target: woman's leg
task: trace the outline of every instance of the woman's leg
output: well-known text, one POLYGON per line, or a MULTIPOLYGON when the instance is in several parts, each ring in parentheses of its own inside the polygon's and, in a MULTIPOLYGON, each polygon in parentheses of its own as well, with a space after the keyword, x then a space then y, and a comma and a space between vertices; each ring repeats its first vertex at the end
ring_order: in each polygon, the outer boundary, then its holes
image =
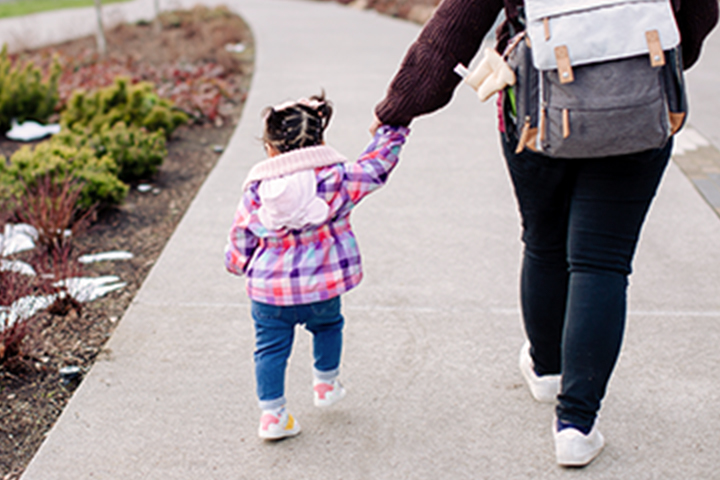
POLYGON ((256 348, 254 355, 258 397, 261 410, 272 410, 283 406, 286 402, 284 392, 285 373, 294 338, 294 307, 284 307, 265 304, 253 301, 251 309, 252 316, 255 322, 256 340, 256 348))
POLYGON ((620 351, 625 323, 627 278, 631 271, 631 265, 641 228, 668 161, 671 150, 671 142, 665 148, 621 157, 593 160, 578 160, 578 169, 569 210, 568 250, 570 269, 567 308, 562 344, 562 387, 556 414, 560 420, 589 430, 592 426, 620 351))
POLYGON ((525 330, 531 345, 531 354, 535 371, 539 375, 559 374, 561 370, 561 341, 566 308, 568 277, 567 248, 568 214, 574 176, 574 170, 568 161, 553 159, 527 151, 515 154, 515 145, 504 140, 503 145, 508 166, 522 220, 524 248, 520 284, 521 305, 525 330))

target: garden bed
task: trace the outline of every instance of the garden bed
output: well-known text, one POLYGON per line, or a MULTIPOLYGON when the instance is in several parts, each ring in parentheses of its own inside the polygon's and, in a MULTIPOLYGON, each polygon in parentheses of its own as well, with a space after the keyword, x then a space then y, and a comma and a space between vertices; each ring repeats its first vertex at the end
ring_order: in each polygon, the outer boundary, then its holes
MULTIPOLYGON (((67 402, 79 381, 63 382, 59 372, 64 366, 78 366, 82 376, 103 352, 103 346, 111 334, 184 213, 229 140, 240 117, 252 71, 254 49, 250 30, 240 18, 227 12, 216 14, 202 8, 183 14, 164 14, 161 34, 154 33, 152 25, 122 25, 107 33, 109 60, 100 61, 95 53, 94 37, 83 38, 47 49, 19 54, 24 59, 31 58, 39 62, 48 61, 51 52, 60 53, 65 70, 60 90, 67 97, 74 88, 92 88, 110 84, 117 75, 151 81, 189 111, 194 121, 177 129, 167 143, 168 154, 157 175, 148 181, 133 184, 122 205, 100 211, 96 221, 73 241, 75 255, 119 250, 133 253, 130 260, 87 264, 83 273, 87 276, 117 275, 126 286, 101 298, 60 314, 42 313, 36 318, 23 346, 22 355, 0 366, 0 479, 18 479, 67 402), (209 75, 217 89, 201 85, 201 78, 209 75)), ((0 137, 0 154, 8 156, 23 144, 0 137)))

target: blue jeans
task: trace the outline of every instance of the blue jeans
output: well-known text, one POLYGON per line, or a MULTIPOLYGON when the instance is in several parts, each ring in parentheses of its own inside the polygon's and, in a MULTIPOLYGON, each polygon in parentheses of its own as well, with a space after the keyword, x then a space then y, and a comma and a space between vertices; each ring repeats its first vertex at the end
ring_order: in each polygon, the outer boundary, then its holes
POLYGON ((284 389, 286 367, 293 345, 295 326, 302 323, 313 335, 314 374, 321 380, 331 380, 338 375, 342 346, 342 331, 344 320, 341 311, 340 296, 328 300, 309 304, 290 306, 276 306, 252 301, 251 312, 255 323, 256 339, 256 349, 254 356, 258 397, 261 409, 275 409, 285 404, 284 389))
POLYGON ((503 147, 522 219, 522 238, 524 249, 520 283, 522 312, 526 333, 531 344, 531 354, 537 374, 562 374, 562 385, 556 412, 560 420, 587 428, 592 426, 619 354, 625 325, 627 281, 641 228, 670 157, 672 142, 661 149, 602 159, 553 159, 527 150, 514 154, 516 141, 503 136, 503 147))

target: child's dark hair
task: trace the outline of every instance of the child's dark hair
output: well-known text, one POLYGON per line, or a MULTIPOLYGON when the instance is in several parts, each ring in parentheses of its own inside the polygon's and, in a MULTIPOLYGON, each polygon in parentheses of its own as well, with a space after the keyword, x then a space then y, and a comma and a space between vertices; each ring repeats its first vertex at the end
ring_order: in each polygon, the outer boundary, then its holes
POLYGON ((323 134, 329 123, 333 110, 330 102, 325 99, 324 90, 319 96, 315 95, 308 99, 277 107, 270 107, 265 110, 265 126, 263 140, 281 153, 293 150, 323 144, 323 134))

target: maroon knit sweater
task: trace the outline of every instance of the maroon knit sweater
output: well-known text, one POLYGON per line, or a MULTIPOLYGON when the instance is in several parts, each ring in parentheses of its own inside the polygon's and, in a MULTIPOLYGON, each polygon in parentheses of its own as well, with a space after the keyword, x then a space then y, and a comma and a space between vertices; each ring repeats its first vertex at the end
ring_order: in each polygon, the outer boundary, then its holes
MULTIPOLYGON (((518 21, 518 6, 522 5, 523 0, 444 0, 408 51, 396 75, 389 86, 386 97, 376 108, 376 115, 383 124, 406 126, 417 116, 435 111, 447 104, 461 79, 453 70, 457 63, 468 65, 477 52, 483 39, 504 7, 507 20, 497 31, 498 49, 502 51, 512 29, 521 30, 518 21)), ((688 68, 698 60, 703 40, 718 22, 718 0, 672 0, 681 35, 684 67, 688 68)))

